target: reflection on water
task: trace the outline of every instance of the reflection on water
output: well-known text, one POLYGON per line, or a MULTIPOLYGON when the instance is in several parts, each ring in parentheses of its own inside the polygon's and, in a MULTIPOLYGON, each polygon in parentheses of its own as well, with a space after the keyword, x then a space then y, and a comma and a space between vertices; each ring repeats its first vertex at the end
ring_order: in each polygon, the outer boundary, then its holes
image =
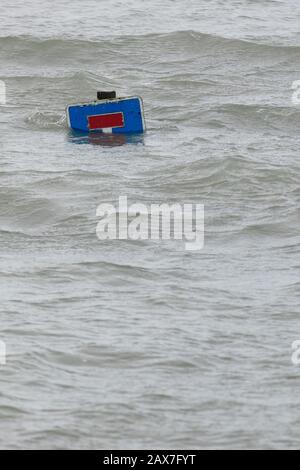
POLYGON ((105 147, 110 147, 121 146, 127 144, 144 144, 144 134, 110 134, 99 132, 86 133, 78 131, 70 130, 68 134, 68 141, 77 144, 88 144, 97 145, 105 147))

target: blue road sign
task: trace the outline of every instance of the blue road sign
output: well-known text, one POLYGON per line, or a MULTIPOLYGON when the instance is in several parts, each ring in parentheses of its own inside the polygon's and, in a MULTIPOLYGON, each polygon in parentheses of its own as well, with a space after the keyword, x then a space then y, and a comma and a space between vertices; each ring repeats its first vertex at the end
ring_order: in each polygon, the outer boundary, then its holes
POLYGON ((67 118, 70 129, 86 132, 92 132, 94 131, 121 134, 126 133, 141 133, 145 132, 145 124, 142 99, 138 97, 130 97, 126 98, 120 98, 109 100, 67 106, 67 118))

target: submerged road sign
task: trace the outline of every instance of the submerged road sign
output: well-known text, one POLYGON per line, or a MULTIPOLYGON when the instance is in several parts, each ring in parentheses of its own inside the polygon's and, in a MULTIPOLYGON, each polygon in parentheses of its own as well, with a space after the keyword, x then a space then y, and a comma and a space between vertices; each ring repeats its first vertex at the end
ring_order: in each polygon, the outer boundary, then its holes
POLYGON ((142 99, 138 97, 130 97, 126 98, 105 99, 91 103, 85 103, 67 106, 67 116, 68 124, 71 129, 86 132, 91 132, 95 131, 102 132, 123 134, 124 133, 141 133, 145 132, 145 124, 142 99))

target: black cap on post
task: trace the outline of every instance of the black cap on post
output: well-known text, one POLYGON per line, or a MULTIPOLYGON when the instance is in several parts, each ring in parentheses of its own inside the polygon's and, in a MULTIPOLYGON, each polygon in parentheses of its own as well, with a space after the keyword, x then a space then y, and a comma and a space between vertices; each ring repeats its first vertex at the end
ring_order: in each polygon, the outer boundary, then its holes
POLYGON ((106 91, 101 91, 97 92, 97 100, 102 100, 115 99, 116 97, 116 92, 114 91, 104 92, 106 91))

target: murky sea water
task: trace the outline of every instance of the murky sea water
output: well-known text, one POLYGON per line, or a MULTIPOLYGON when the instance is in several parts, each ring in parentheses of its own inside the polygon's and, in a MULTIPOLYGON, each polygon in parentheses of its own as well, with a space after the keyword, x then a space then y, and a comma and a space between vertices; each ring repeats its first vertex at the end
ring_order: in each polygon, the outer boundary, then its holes
POLYGON ((292 83, 300 78, 300 5, 298 1, 195 0, 138 2, 105 1, 8 0, 0 11, 0 79, 6 82, 7 104, 0 107, 0 282, 1 316, 0 341, 7 343, 6 365, 0 366, 0 448, 100 449, 175 448, 298 448, 300 443, 300 368, 291 363, 292 342, 299 339, 300 270, 300 172, 299 153, 300 105, 292 104, 292 83), (99 241, 96 235, 96 207, 103 202, 115 204, 121 194, 131 202, 203 203, 206 209, 205 248, 198 252, 187 252, 181 241, 99 241), (144 99, 148 132, 144 137, 126 142, 73 137, 66 128, 63 109, 70 103, 94 99, 99 89, 116 89, 121 96, 140 94, 144 99))

